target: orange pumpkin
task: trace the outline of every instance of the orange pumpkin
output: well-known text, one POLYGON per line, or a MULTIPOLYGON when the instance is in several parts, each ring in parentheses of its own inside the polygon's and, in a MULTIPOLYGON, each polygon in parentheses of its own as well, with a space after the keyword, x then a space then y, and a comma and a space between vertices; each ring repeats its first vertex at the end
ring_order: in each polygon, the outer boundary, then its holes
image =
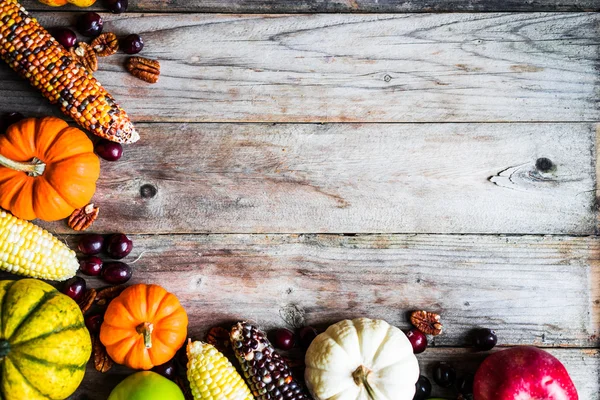
POLYGON ((108 355, 116 362, 134 369, 148 370, 155 366, 163 364, 175 356, 176 352, 185 342, 187 336, 188 316, 176 297, 158 285, 137 284, 127 288, 116 298, 109 305, 106 311, 100 333, 100 340, 106 348, 108 355))
POLYGON ((39 119, 32 118, 23 120, 9 127, 5 135, 0 135, 0 206, 21 219, 30 220, 37 218, 48 221, 58 220, 68 217, 75 209, 87 205, 94 194, 100 171, 100 161, 93 151, 93 144, 84 132, 69 125, 64 121, 53 116, 39 119))

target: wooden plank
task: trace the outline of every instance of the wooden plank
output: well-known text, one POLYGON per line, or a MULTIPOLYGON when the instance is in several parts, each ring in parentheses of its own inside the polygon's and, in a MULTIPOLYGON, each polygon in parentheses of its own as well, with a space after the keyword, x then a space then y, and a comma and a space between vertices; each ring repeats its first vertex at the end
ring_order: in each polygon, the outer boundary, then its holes
MULTIPOLYGON (((250 124, 138 124, 143 139, 134 146, 128 146, 120 163, 102 163, 102 175, 94 201, 101 207, 101 216, 94 226, 97 231, 110 232, 126 228, 133 233, 244 233, 267 232, 294 233, 486 233, 593 234, 597 225, 595 213, 594 124, 300 124, 278 125, 250 124)), ((45 225, 58 232, 72 232, 62 223, 45 225)))
MULTIPOLYGON (((179 12, 262 13, 363 12, 423 12, 482 11, 486 12, 495 11, 511 12, 552 11, 599 11, 600 7, 596 0, 536 0, 532 1, 510 0, 424 0, 417 1, 397 0, 303 0, 297 1, 275 0, 171 0, 167 2, 163 0, 129 0, 129 11, 148 12, 179 12)), ((47 10, 51 8, 43 6, 36 0, 22 0, 21 3, 31 10, 47 10)), ((97 10, 105 10, 99 0, 92 9, 97 10)), ((77 10, 77 7, 66 7, 58 10, 77 10)))
MULTIPOLYGON (((124 55, 101 60, 101 70, 97 76, 124 106, 136 121, 209 122, 398 122, 600 121, 600 108, 598 100, 598 55, 600 14, 588 13, 479 14, 287 15, 128 14, 119 16, 107 15, 106 31, 141 33, 147 44, 142 55, 161 60, 163 75, 158 85, 150 85, 131 76, 123 69, 124 55)), ((30 114, 43 114, 56 111, 5 66, 0 71, 0 111, 17 110, 30 114)), ((70 13, 39 13, 40 20, 45 26, 67 25, 75 17, 70 13)))
MULTIPOLYGON (((549 351, 563 363, 569 372, 576 386, 580 399, 591 400, 600 400, 600 352, 595 349, 550 349, 549 351)), ((439 348, 431 348, 418 356, 422 373, 432 379, 431 370, 437 362, 444 361, 451 363, 456 367, 460 374, 474 372, 485 357, 487 353, 473 353, 465 349, 439 348)), ((90 366, 81 387, 72 400, 79 400, 81 395, 87 395, 90 400, 103 400, 107 398, 112 388, 133 371, 123 367, 116 367, 107 374, 100 374, 90 366)), ((433 395, 442 396, 456 395, 451 391, 444 390, 435 385, 433 395)))
MULTIPOLYGON (((595 237, 404 235, 152 235, 134 237, 135 250, 125 261, 135 261, 133 282, 158 283, 177 295, 192 319, 190 335, 201 338, 211 326, 243 319, 252 320, 267 328, 307 324, 323 327, 338 319, 365 316, 384 319, 402 328, 409 328, 407 313, 415 309, 427 309, 441 313, 446 332, 434 340, 435 346, 461 346, 469 344, 468 332, 475 327, 488 327, 497 331, 501 345, 533 344, 546 347, 598 347, 600 309, 593 302, 600 292, 598 254, 600 247, 595 237)), ((102 282, 86 277, 90 285, 103 286, 102 282)))

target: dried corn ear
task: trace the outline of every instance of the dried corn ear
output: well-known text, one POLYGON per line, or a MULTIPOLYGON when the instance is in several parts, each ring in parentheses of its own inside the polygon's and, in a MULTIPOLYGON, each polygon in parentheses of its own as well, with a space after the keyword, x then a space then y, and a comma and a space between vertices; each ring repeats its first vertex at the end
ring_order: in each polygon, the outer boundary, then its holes
POLYGON ((117 104, 113 98, 83 66, 73 60, 73 56, 65 49, 15 0, 0 0, 0 57, 7 63, 22 77, 29 80, 52 104, 58 104, 62 111, 85 129, 103 138, 122 143, 132 143, 138 140, 139 136, 125 111, 117 104))
POLYGON ((0 269, 11 273, 41 279, 61 281, 68 279, 74 276, 79 268, 79 264, 75 253, 48 232, 31 223, 17 218, 5 211, 0 209, 0 269))
POLYGON ((195 400, 254 400, 248 388, 239 374, 226 357, 213 346, 209 344, 197 341, 192 343, 191 340, 187 346, 188 363, 187 376, 190 383, 190 387, 195 400))
POLYGON ((268 400, 272 399, 283 400, 311 400, 304 388, 292 377, 290 369, 287 364, 276 351, 263 332, 256 327, 246 322, 242 322, 235 325, 230 332, 231 343, 237 359, 241 365, 244 377, 256 400, 268 400))

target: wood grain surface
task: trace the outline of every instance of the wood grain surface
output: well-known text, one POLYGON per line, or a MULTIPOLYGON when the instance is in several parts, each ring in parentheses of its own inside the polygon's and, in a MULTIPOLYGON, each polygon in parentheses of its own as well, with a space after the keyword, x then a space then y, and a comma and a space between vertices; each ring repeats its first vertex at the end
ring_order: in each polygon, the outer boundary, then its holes
MULTIPOLYGON (((117 163, 103 162, 100 183, 94 201, 101 207, 101 216, 94 226, 95 231, 109 232, 124 229, 131 233, 250 233, 261 232, 306 233, 336 232, 345 233, 487 233, 594 234, 597 226, 595 211, 595 169, 591 155, 595 150, 595 124, 576 124, 241 124, 138 124, 142 141, 125 149, 125 156, 117 163)), ((55 231, 66 233, 70 231, 63 223, 46 225, 55 231)))
MULTIPOLYGON (((598 94, 598 53, 600 14, 590 13, 474 14, 279 15, 136 14, 128 13, 119 16, 107 15, 106 31, 141 33, 147 43, 142 55, 162 61, 162 75, 158 84, 150 85, 128 74, 123 67, 123 55, 101 60, 101 70, 96 75, 136 121, 207 122, 433 122, 600 121, 598 94)), ((28 114, 59 113, 5 66, 0 69, 0 110, 17 108, 28 114)), ((69 25, 75 16, 70 13, 38 13, 40 21, 47 27, 69 25)))
MULTIPOLYGON (((154 235, 134 236, 135 249, 124 261, 133 262, 134 274, 131 282, 156 282, 177 295, 193 321, 190 331, 191 336, 202 337, 211 326, 238 320, 251 320, 266 328, 312 325, 323 328, 340 319, 367 316, 384 319, 402 328, 409 328, 407 313, 416 309, 426 309, 440 313, 446 328, 444 334, 435 338, 434 346, 468 346, 470 330, 477 327, 488 327, 497 331, 501 345, 533 344, 543 347, 597 347, 600 342, 600 264, 596 261, 600 253, 600 244, 591 237, 414 235, 308 235, 154 235)), ((86 277, 89 284, 103 286, 102 281, 86 277)), ((77 238, 68 238, 75 247, 77 238)))
MULTIPOLYGON (((567 368, 577 388, 580 400, 598 400, 599 396, 596 382, 600 381, 600 354, 598 350, 582 349, 549 349, 550 353, 559 359, 567 368)), ((422 373, 432 379, 432 366, 441 361, 447 361, 457 368, 460 374, 473 372, 488 353, 474 353, 467 349, 431 348, 418 356, 422 373)), ((90 367, 86 373, 86 377, 77 393, 73 396, 71 400, 105 400, 113 387, 133 371, 123 367, 116 367, 107 374, 101 374, 90 367)), ((453 391, 434 386, 433 395, 442 396, 456 395, 453 391)))
MULTIPOLYGON (((395 0, 246 0, 129 0, 129 10, 141 12, 190 12, 249 13, 283 13, 358 12, 412 12, 481 11, 485 12, 494 11, 596 11, 600 10, 600 4, 595 0, 532 0, 528 1, 518 0, 421 0, 417 1, 395 0)), ((21 3, 31 10, 47 10, 51 8, 42 5, 36 0, 22 0, 21 3)), ((91 8, 95 10, 105 10, 102 0, 100 0, 91 8)), ((74 6, 56 10, 78 10, 74 6)))

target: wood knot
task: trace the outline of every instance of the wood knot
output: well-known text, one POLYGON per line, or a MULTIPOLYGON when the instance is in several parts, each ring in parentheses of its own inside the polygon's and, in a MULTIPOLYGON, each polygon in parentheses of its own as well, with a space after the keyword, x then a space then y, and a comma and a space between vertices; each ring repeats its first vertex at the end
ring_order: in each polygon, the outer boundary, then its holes
POLYGON ((148 184, 146 184, 142 186, 141 185, 140 192, 141 197, 147 199, 155 197, 157 194, 158 190, 154 185, 148 184))
POLYGON ((543 157, 542 158, 538 158, 535 165, 536 167, 539 171, 544 173, 549 172, 555 169, 555 165, 550 159, 543 157))

